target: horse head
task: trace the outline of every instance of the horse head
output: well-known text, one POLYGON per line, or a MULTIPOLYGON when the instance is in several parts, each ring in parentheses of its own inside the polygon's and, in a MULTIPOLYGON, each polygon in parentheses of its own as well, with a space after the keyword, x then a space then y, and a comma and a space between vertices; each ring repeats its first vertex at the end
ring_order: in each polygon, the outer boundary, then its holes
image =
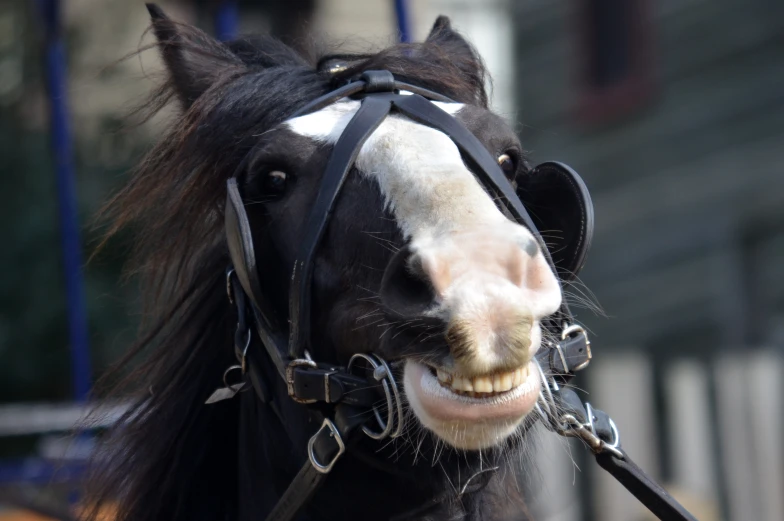
MULTIPOLYGON (((149 6, 168 78, 155 100, 177 99, 182 112, 127 186, 107 207, 117 230, 131 223, 139 229, 137 251, 152 322, 135 351, 152 348, 152 354, 130 381, 141 389, 116 436, 114 463, 103 475, 103 495, 121 493, 121 519, 201 519, 211 514, 254 518, 270 510, 307 456, 304 447, 326 413, 321 404, 308 408, 292 399, 292 374, 285 380, 280 360, 293 353, 306 365, 313 360, 333 368, 346 367, 361 354, 383 362, 400 389, 397 437, 383 445, 364 437, 334 470, 335 478, 313 499, 308 515, 357 519, 433 515, 434 509, 477 519, 489 496, 462 496, 470 478, 508 465, 521 450, 543 382, 536 358, 566 315, 561 283, 581 267, 591 228, 590 202, 578 177, 558 164, 531 168, 518 137, 503 119, 489 110, 483 63, 469 43, 440 16, 424 43, 396 45, 373 54, 306 56, 270 38, 256 37, 221 43, 149 6), (235 355, 235 346, 255 390, 227 402, 203 405, 235 355), (337 150, 359 130, 365 134, 346 153, 337 150), (345 170, 333 189, 325 189, 335 168, 345 170), (226 299, 224 272, 229 265, 232 300, 226 299), (537 229, 563 232, 544 243, 537 229), (375 104, 387 111, 364 125, 375 104), (374 81, 388 84, 383 95, 367 87, 374 81), (237 317, 236 299, 248 302, 237 317), (432 500, 456 496, 464 502, 432 500), (533 211, 529 218, 518 197, 533 211)), ((492 472, 480 483, 506 491, 519 469, 506 476, 492 472)))

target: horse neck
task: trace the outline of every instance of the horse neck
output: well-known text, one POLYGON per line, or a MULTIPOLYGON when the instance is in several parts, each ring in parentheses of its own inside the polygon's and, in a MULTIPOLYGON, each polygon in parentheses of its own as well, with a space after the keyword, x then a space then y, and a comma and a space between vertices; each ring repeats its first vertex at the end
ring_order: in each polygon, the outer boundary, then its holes
MULTIPOLYGON (((432 463, 428 457, 414 460, 412 447, 400 439, 381 449, 370 438, 360 440, 359 444, 343 456, 314 497, 307 503, 301 521, 393 519, 397 516, 412 520, 420 517, 416 512, 421 511, 422 519, 495 519, 487 516, 489 507, 480 507, 500 484, 491 481, 487 488, 457 501, 441 500, 468 470, 432 463), (426 509, 435 498, 439 498, 438 504, 426 509)), ((238 479, 239 521, 258 521, 259 517, 272 509, 306 460, 307 433, 315 431, 317 421, 309 416, 305 407, 286 400, 276 412, 250 391, 241 395, 238 479)), ((286 395, 282 383, 276 387, 276 396, 286 395)))
MULTIPOLYGON (((297 404, 284 402, 276 413, 269 404, 263 404, 252 391, 242 394, 238 473, 240 521, 258 521, 260 514, 271 510, 306 460, 307 434, 315 430, 305 408, 297 404), (286 419, 285 423, 278 417, 278 413, 286 419)), ((405 480, 405 474, 397 475, 381 470, 358 457, 353 451, 345 454, 319 490, 306 506, 304 519, 315 521, 340 519, 345 521, 375 519, 387 519, 391 512, 402 512, 413 509, 429 499, 428 490, 423 494, 411 490, 411 480, 405 480)))

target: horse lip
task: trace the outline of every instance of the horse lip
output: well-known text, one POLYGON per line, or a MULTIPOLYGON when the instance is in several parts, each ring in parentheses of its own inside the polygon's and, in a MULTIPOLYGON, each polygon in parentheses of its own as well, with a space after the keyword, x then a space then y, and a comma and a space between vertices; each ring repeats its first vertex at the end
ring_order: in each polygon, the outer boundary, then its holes
POLYGON ((534 409, 541 384, 538 371, 529 368, 527 380, 511 390, 480 398, 460 395, 442 386, 430 372, 425 364, 409 360, 405 367, 407 390, 416 394, 416 399, 430 416, 443 420, 469 422, 500 421, 517 418, 521 419, 534 409))

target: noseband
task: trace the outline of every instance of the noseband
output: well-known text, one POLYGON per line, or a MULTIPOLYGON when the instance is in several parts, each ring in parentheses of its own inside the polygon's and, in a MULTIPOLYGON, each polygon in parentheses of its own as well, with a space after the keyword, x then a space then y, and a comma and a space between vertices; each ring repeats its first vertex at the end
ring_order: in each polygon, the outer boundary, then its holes
MULTIPOLYGON (((357 79, 313 101, 295 113, 292 118, 308 114, 350 97, 362 102, 338 140, 328 160, 316 198, 311 208, 291 276, 288 332, 275 327, 269 307, 262 294, 252 230, 235 175, 227 181, 226 232, 232 265, 227 272, 227 292, 239 315, 234 349, 239 363, 224 374, 225 387, 214 392, 207 404, 230 398, 249 384, 263 402, 274 405, 276 399, 261 369, 247 353, 259 340, 280 377, 285 381, 289 399, 309 406, 320 418, 321 426, 308 442, 308 459, 268 517, 266 521, 291 521, 311 497, 339 459, 363 433, 376 441, 400 436, 403 426, 402 405, 395 377, 386 361, 373 354, 355 354, 345 368, 311 360, 311 288, 315 255, 341 189, 365 141, 390 113, 397 113, 444 133, 455 143, 469 168, 486 190, 498 200, 502 210, 534 235, 554 273, 565 282, 575 277, 583 265, 593 232, 593 208, 587 188, 576 172, 561 163, 544 163, 523 176, 516 193, 489 152, 467 128, 433 102, 454 102, 440 94, 396 80, 389 71, 366 71, 357 79), (563 235, 550 251, 538 230, 563 230, 563 235), (239 370, 243 380, 233 385, 227 381, 229 372, 239 370), (376 407, 380 400, 386 401, 386 409, 376 407)), ((621 448, 618 430, 608 415, 584 403, 565 384, 591 360, 590 343, 583 328, 576 324, 565 301, 556 314, 541 324, 558 342, 548 342, 535 355, 543 384, 535 411, 547 428, 559 434, 583 439, 596 455, 599 462, 660 518, 692 520, 691 515, 635 465, 621 448)), ((236 172, 244 171, 249 153, 236 172)))

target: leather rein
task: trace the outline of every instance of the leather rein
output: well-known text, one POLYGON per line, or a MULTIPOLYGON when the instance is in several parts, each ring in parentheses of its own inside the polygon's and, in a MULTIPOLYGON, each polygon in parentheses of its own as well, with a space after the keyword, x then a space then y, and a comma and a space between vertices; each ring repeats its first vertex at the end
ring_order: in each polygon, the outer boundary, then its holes
MULTIPOLYGON (((288 334, 273 327, 268 307, 262 297, 253 244, 253 236, 235 175, 227 181, 226 228, 232 263, 226 274, 229 302, 236 307, 238 322, 234 345, 238 363, 224 372, 224 385, 208 398, 207 404, 231 398, 251 385, 262 402, 269 404, 280 415, 262 370, 247 353, 260 343, 273 367, 285 383, 289 399, 307 406, 321 419, 321 426, 308 441, 307 459, 265 521, 291 521, 302 510, 342 456, 363 435, 380 441, 402 435, 403 415, 400 390, 388 362, 373 354, 355 354, 346 367, 316 362, 310 358, 310 294, 315 254, 341 189, 366 139, 392 111, 445 133, 458 147, 464 160, 482 185, 497 197, 506 212, 535 236, 555 273, 555 265, 533 220, 490 153, 466 127, 431 101, 454 102, 440 94, 395 80, 389 71, 366 71, 357 79, 313 101, 295 113, 292 118, 311 113, 346 98, 361 99, 361 105, 338 140, 327 163, 318 193, 310 212, 291 279, 288 334), (242 377, 232 385, 228 377, 237 370, 242 377), (386 408, 377 406, 382 398, 386 408)), ((557 313, 542 324, 558 342, 545 342, 534 358, 543 383, 534 413, 548 429, 562 436, 580 438, 595 455, 598 463, 662 520, 696 520, 692 515, 635 464, 621 447, 618 429, 609 415, 581 401, 574 391, 564 386, 577 372, 588 365, 592 356, 586 331, 574 322, 569 307, 564 302, 557 313)), ((446 498, 437 498, 424 507, 434 506, 446 498)), ((570 170, 582 189, 588 194, 578 176, 570 170)), ((236 172, 242 172, 248 160, 247 156, 236 172)), ((586 251, 580 251, 580 264, 586 251)))

